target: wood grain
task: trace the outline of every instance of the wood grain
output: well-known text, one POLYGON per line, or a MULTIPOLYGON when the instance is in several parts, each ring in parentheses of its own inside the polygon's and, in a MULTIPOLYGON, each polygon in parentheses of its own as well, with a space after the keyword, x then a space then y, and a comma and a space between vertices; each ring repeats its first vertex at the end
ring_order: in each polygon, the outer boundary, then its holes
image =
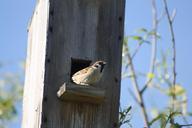
POLYGON ((121 70, 122 38, 123 40, 124 12, 125 0, 46 0, 38 0, 38 8, 36 8, 34 15, 38 15, 33 17, 31 26, 29 28, 29 45, 33 47, 28 48, 29 55, 27 57, 28 61, 27 64, 24 97, 24 105, 23 128, 117 128, 118 118, 120 92, 121 70), (78 102, 60 101, 56 95, 59 88, 64 82, 71 82, 71 59, 73 58, 95 61, 100 60, 107 62, 106 68, 103 76, 100 82, 93 86, 94 87, 105 91, 105 101, 100 104, 95 104, 83 102, 78 102), (46 16, 48 16, 48 20, 46 20, 46 16), (39 24, 37 26, 33 24, 39 24))
POLYGON ((45 66, 46 51, 47 33, 48 20, 49 8, 49 1, 47 0, 40 0, 42 1, 38 1, 36 6, 31 20, 28 27, 28 40, 27 57, 26 61, 25 82, 24 90, 23 103, 23 107, 22 128, 39 128, 41 124, 42 101, 43 99, 44 82, 45 66))
POLYGON ((96 104, 102 104, 100 103, 104 102, 105 95, 105 91, 103 89, 99 89, 94 87, 88 86, 78 85, 71 83, 64 83, 57 92, 57 94, 58 98, 59 98, 64 101, 65 101, 82 102, 96 104))

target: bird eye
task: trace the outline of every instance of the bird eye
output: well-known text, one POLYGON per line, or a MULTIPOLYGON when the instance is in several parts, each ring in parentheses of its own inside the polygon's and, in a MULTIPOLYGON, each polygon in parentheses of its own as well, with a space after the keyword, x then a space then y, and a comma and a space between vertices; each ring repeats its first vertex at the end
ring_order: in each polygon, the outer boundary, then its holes
POLYGON ((94 67, 98 68, 100 66, 98 65, 94 65, 94 67))
POLYGON ((104 62, 99 62, 100 65, 104 64, 102 63, 104 62))

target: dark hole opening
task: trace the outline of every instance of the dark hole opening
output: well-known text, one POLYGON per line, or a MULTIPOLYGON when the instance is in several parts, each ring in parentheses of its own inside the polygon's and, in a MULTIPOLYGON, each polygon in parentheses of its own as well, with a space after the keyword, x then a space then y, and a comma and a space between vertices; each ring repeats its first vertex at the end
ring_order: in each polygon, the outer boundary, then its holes
POLYGON ((76 72, 89 66, 90 66, 90 65, 92 61, 88 60, 78 59, 71 58, 71 72, 70 76, 72 77, 72 75, 76 73, 76 72))

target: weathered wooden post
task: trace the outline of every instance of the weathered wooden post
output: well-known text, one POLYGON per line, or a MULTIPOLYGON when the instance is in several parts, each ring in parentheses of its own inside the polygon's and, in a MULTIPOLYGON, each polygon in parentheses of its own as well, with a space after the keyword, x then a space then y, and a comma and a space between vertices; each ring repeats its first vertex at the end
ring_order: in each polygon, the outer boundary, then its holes
POLYGON ((118 124, 118 116, 120 92, 121 70, 121 59, 123 32, 125 0, 38 0, 29 28, 28 48, 26 74, 25 82, 23 106, 23 118, 22 127, 25 128, 115 128, 118 124), (107 65, 102 80, 98 83, 90 87, 81 86, 72 84, 71 77, 74 72, 87 66, 97 60, 103 60, 107 62, 107 65))

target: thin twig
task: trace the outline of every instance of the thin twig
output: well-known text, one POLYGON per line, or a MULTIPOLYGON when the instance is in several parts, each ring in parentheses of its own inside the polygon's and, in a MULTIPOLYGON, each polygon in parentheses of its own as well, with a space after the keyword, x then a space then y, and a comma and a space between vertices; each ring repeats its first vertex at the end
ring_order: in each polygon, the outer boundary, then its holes
POLYGON ((128 50, 127 58, 128 56, 129 68, 132 75, 131 79, 133 86, 134 87, 137 100, 136 100, 139 104, 142 111, 143 116, 145 124, 147 128, 150 128, 149 123, 148 117, 146 109, 142 95, 140 92, 138 83, 137 78, 135 72, 134 65, 133 65, 131 56, 128 50))
POLYGON ((139 105, 140 103, 134 93, 129 87, 128 90, 129 93, 135 101, 135 103, 136 101, 139 105))
POLYGON ((163 12, 162 12, 157 20, 157 24, 158 23, 166 16, 165 11, 164 9, 163 12))
POLYGON ((185 125, 180 125, 180 127, 187 127, 192 126, 192 124, 183 124, 185 125))
MULTIPOLYGON (((170 14, 168 8, 167 2, 166 0, 162 0, 164 1, 164 6, 168 21, 171 35, 172 45, 173 55, 172 59, 173 67, 173 80, 172 82, 173 90, 175 93, 176 78, 176 74, 177 76, 176 71, 176 48, 175 43, 176 45, 175 40, 175 39, 173 27, 173 21, 171 19, 170 14)), ((173 102, 172 106, 173 104, 172 108, 174 112, 175 109, 174 102, 176 100, 176 96, 174 92, 173 95, 173 102)), ((174 123, 174 120, 173 121, 174 123)))
POLYGON ((143 43, 139 43, 135 49, 135 50, 132 55, 132 61, 133 59, 138 52, 143 43))
MULTIPOLYGON (((186 118, 187 117, 182 116, 183 120, 184 121, 186 125, 184 125, 188 128, 192 128, 188 126, 192 126, 192 124, 189 124, 186 118)), ((182 124, 181 127, 183 126, 182 124)))
MULTIPOLYGON (((153 73, 152 74, 154 73, 155 65, 156 58, 157 46, 157 26, 158 28, 157 13, 156 4, 155 0, 151 0, 152 6, 152 17, 153 15, 152 19, 153 23, 153 27, 152 30, 153 28, 153 33, 151 43, 152 41, 151 45, 152 43, 151 54, 151 60, 149 69, 149 73, 153 73)), ((153 78, 147 78, 146 83, 144 85, 143 90, 142 88, 141 93, 143 93, 147 88, 151 82, 153 78)))
MULTIPOLYGON (((143 43, 139 43, 135 49, 131 57, 132 61, 136 55, 141 47, 143 43)), ((125 67, 124 74, 127 70, 129 65, 129 62, 125 67)))

